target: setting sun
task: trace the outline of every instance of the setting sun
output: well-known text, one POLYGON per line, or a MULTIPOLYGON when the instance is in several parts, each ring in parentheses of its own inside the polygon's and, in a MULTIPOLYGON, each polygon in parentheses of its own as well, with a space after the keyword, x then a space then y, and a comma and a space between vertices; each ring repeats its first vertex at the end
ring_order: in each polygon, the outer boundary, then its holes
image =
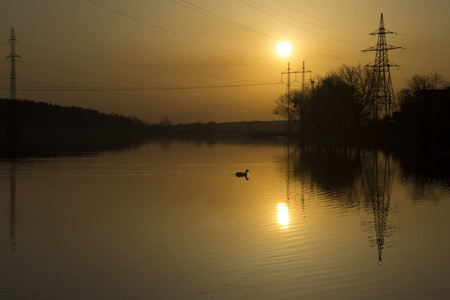
POLYGON ((284 57, 285 56, 289 55, 291 52, 291 45, 289 43, 285 42, 282 42, 278 44, 277 48, 277 52, 279 55, 284 57))

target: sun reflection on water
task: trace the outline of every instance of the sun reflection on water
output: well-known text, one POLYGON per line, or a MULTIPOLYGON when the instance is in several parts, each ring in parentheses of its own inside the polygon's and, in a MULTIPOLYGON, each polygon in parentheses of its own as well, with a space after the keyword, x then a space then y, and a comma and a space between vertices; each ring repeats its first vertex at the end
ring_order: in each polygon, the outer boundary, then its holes
POLYGON ((290 221, 289 218, 289 210, 286 203, 279 203, 278 206, 278 222, 281 226, 280 229, 286 229, 290 227, 288 226, 290 221))

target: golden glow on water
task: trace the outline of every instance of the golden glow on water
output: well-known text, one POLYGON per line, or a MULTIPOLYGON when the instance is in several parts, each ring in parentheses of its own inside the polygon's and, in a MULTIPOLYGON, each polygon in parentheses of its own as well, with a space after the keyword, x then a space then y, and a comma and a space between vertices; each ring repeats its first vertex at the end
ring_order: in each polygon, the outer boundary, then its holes
POLYGON ((290 222, 289 217, 289 210, 286 203, 279 203, 278 206, 278 222, 281 226, 280 229, 286 229, 290 227, 288 226, 290 222))
POLYGON ((402 157, 403 151, 396 158, 379 150, 340 146, 261 142, 219 141, 215 143, 192 141, 156 141, 152 141, 134 150, 110 151, 91 156, 22 159, 16 162, 0 161, 0 213, 4 216, 0 230, 0 275, 2 299, 61 299, 82 299, 101 294, 104 298, 185 299, 217 298, 230 299, 328 299, 333 294, 333 299, 386 298, 448 299, 448 258, 450 223, 450 191, 446 183, 449 176, 439 168, 447 166, 440 157, 402 157), (230 174, 250 168, 254 177, 248 181, 230 174), (413 163, 420 159, 427 163, 424 171, 413 163), (442 183, 435 178, 421 177, 424 173, 442 177, 442 183), (430 174, 430 166, 439 167, 430 174), (17 285, 31 287, 17 290, 17 285))

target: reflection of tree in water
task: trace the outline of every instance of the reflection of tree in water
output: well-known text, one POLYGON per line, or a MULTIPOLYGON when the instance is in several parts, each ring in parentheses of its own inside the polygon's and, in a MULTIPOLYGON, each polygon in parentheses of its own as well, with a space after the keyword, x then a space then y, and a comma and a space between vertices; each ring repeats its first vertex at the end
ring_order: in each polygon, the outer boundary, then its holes
POLYGON ((360 149, 344 146, 326 146, 320 145, 302 144, 297 147, 295 156, 292 160, 294 176, 302 181, 309 180, 309 188, 313 189, 318 189, 318 192, 324 192, 333 196, 328 200, 341 202, 344 206, 355 206, 358 202, 358 190, 354 189, 358 181, 360 166, 360 149))
POLYGON ((430 202, 437 203, 441 200, 436 192, 439 187, 450 187, 450 156, 447 149, 447 151, 437 148, 421 147, 408 145, 409 146, 396 152, 396 157, 400 161, 401 178, 405 181, 413 181, 412 190, 411 192, 413 201, 418 202, 426 201, 430 202))
POLYGON ((438 183, 432 181, 422 180, 418 180, 413 186, 412 196, 412 200, 413 202, 422 201, 427 201, 435 203, 438 203, 440 199, 437 195, 436 190, 438 183))
POLYGON ((371 241, 374 241, 378 249, 378 256, 380 263, 382 259, 382 253, 386 243, 385 239, 386 235, 392 230, 388 226, 387 219, 390 207, 390 198, 392 191, 395 169, 395 165, 388 156, 375 150, 368 150, 363 152, 362 158, 361 181, 365 199, 366 207, 372 210, 374 217, 373 223, 375 230, 375 239, 370 238, 371 241))
MULTIPOLYGON (((295 154, 291 156, 294 177, 303 185, 308 185, 308 190, 313 191, 316 186, 317 191, 313 193, 324 193, 330 196, 325 200, 337 202, 341 208, 364 207, 373 214, 373 221, 362 223, 364 227, 370 226, 370 231, 375 230, 375 238, 369 237, 373 244, 377 246, 379 260, 381 261, 387 235, 393 229, 388 226, 387 219, 390 207, 390 197, 393 185, 395 167, 390 157, 374 149, 365 149, 358 147, 302 144, 295 149, 295 154)), ((302 198, 305 190, 302 185, 302 198)))
POLYGON ((172 144, 173 141, 170 139, 161 139, 160 142, 160 144, 163 150, 166 151, 167 151, 171 148, 172 144))

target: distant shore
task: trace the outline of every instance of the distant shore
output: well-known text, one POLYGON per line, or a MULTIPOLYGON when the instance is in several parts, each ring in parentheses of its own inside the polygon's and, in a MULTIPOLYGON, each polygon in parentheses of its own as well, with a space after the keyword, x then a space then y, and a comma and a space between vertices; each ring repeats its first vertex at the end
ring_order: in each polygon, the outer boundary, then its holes
POLYGON ((84 153, 135 148, 149 140, 165 140, 169 139, 200 140, 211 142, 223 140, 267 141, 288 140, 335 145, 346 145, 391 148, 420 147, 438 147, 444 149, 450 148, 450 130, 446 129, 430 131, 426 134, 409 130, 394 123, 372 126, 337 130, 300 132, 299 128, 284 121, 251 121, 216 123, 216 122, 170 125, 147 124, 135 118, 116 115, 108 115, 92 110, 73 107, 63 107, 46 103, 20 100, 14 103, 13 109, 9 100, 0 99, 0 157, 10 157, 12 148, 15 156, 20 157, 64 155, 77 155, 84 153), (11 125, 11 111, 15 112, 14 124, 17 129, 14 145, 9 139, 8 134, 11 125))

